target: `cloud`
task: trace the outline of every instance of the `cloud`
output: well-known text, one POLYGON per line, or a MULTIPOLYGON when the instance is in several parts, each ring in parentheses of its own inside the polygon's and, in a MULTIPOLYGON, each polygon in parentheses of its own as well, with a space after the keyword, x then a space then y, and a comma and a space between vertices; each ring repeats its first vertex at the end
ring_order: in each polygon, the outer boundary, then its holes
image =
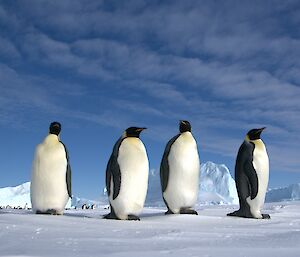
POLYGON ((18 51, 14 45, 11 41, 0 37, 0 56, 9 59, 7 58, 12 59, 20 58, 20 55, 18 51))
POLYGON ((119 108, 124 110, 127 112, 133 112, 134 114, 139 113, 143 115, 147 115, 163 117, 165 116, 162 110, 160 110, 154 107, 152 107, 144 103, 137 101, 116 100, 112 102, 116 108, 119 108))
POLYGON ((266 125, 269 129, 266 133, 273 162, 277 169, 296 170, 297 157, 293 153, 297 151, 298 132, 300 128, 300 90, 299 85, 300 51, 297 9, 297 1, 275 1, 270 8, 269 3, 253 2, 238 4, 234 1, 223 3, 191 1, 154 2, 140 1, 115 2, 97 1, 63 1, 59 2, 41 1, 28 1, 26 5, 18 0, 13 8, 4 3, 0 7, 1 34, 0 45, 5 56, 0 67, 2 81, 0 103, 2 107, 0 114, 3 120, 9 120, 10 114, 22 117, 18 111, 30 110, 61 114, 74 120, 78 119, 107 126, 124 129, 128 124, 142 122, 147 125, 159 120, 151 134, 163 142, 177 132, 177 120, 183 118, 191 120, 204 151, 234 158, 246 131, 253 127, 266 125), (280 149, 286 150, 286 154, 280 156, 280 149), (11 57, 14 61, 6 61, 11 57))
POLYGON ((45 112, 50 113, 60 113, 62 108, 68 108, 61 99, 67 97, 74 97, 83 96, 85 93, 81 86, 74 84, 71 85, 65 82, 57 80, 44 76, 32 76, 21 74, 4 64, 0 64, 0 72, 1 80, 0 84, 1 94, 0 102, 1 110, 1 117, 0 122, 4 124, 7 120, 7 117, 10 117, 10 124, 20 122, 25 120, 28 112, 41 113, 45 112))

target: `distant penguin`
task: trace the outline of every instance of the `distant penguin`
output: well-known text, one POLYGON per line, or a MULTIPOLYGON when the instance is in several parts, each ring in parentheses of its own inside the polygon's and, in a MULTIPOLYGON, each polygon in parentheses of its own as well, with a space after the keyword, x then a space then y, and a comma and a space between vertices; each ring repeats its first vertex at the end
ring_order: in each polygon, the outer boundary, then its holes
POLYGON ((237 216, 246 218, 267 219, 271 218, 269 214, 261 214, 261 210, 264 204, 266 192, 267 191, 269 175, 269 160, 265 145, 260 138, 261 133, 266 128, 262 128, 258 129, 253 129, 248 132, 245 139, 238 152, 235 168, 235 178, 237 190, 239 198, 240 210, 227 214, 229 216, 237 216))
POLYGON ((31 188, 30 188, 32 208, 34 213, 41 214, 45 214, 62 215, 71 194, 71 171, 67 149, 64 144, 60 141, 59 136, 61 129, 61 124, 57 122, 50 123, 49 134, 42 143, 37 146, 33 162, 32 171, 31 188))
POLYGON ((110 213, 103 217, 109 219, 134 220, 139 220, 138 216, 141 212, 143 208, 146 196, 148 184, 149 163, 145 147, 143 143, 139 138, 140 134, 145 128, 133 127, 129 127, 124 133, 114 146, 113 151, 107 165, 106 174, 106 184, 110 205, 110 213))
POLYGON ((168 209, 167 214, 198 214, 193 208, 197 200, 199 185, 200 161, 196 142, 191 132, 191 127, 190 122, 182 120, 179 125, 180 133, 174 137, 167 143, 160 166, 160 175, 163 199, 168 209))

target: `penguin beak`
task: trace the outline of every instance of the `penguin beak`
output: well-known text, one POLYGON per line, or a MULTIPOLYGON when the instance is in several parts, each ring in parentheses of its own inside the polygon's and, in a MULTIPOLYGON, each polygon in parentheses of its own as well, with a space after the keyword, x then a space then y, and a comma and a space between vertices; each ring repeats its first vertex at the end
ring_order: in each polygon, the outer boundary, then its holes
POLYGON ((266 127, 265 127, 263 127, 257 130, 261 133, 265 128, 266 130, 266 127))
POLYGON ((140 132, 148 128, 143 127, 145 128, 138 128, 136 131, 140 132))
POLYGON ((260 136, 263 131, 266 127, 261 127, 263 128, 257 129, 256 134, 260 136))

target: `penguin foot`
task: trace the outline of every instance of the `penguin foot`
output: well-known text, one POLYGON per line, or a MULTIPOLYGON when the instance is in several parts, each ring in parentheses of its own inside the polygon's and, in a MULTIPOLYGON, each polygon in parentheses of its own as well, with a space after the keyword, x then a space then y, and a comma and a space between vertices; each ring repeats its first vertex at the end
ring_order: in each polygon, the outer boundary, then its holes
POLYGON ((48 211, 43 211, 37 210, 36 213, 37 214, 54 215, 60 215, 62 214, 57 211, 58 210, 50 209, 46 210, 48 211))
POLYGON ((231 213, 226 214, 228 215, 226 216, 241 216, 237 213, 239 213, 239 211, 235 211, 231 213))
POLYGON ((165 216, 166 215, 174 214, 169 208, 167 212, 165 212, 165 216))
POLYGON ((138 216, 134 215, 128 215, 127 221, 128 220, 136 220, 140 221, 140 218, 138 216))
POLYGON ((194 209, 185 208, 181 208, 180 210, 180 214, 187 214, 194 215, 198 215, 197 211, 193 210, 194 209))
POLYGON ((228 213, 227 216, 239 217, 244 218, 256 218, 251 215, 250 214, 248 215, 244 212, 243 212, 240 210, 236 211, 235 211, 231 213, 228 213))
POLYGON ((48 211, 47 209, 47 213, 51 215, 60 215, 60 213, 56 210, 52 209, 49 209, 48 211))
MULTIPOLYGON (((260 219, 261 218, 254 217, 252 214, 246 213, 240 210, 236 211, 235 211, 231 213, 228 213, 227 216, 239 217, 244 218, 256 219, 260 219)), ((262 214, 262 219, 270 219, 270 215, 268 214, 262 214)))
POLYGON ((269 214, 262 214, 262 219, 270 219, 271 218, 269 214))
POLYGON ((110 213, 108 214, 103 216, 103 219, 111 219, 120 220, 114 213, 110 213))

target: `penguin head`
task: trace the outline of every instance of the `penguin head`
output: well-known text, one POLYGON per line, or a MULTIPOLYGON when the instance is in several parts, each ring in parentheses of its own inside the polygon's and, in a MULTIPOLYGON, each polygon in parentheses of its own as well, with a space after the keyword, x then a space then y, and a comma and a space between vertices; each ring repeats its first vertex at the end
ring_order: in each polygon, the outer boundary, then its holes
POLYGON ((260 136, 262 132, 266 127, 262 127, 264 128, 254 129, 250 130, 247 134, 247 138, 250 140, 256 140, 260 139, 260 136))
POLYGON ((52 122, 50 125, 49 129, 49 133, 52 134, 54 134, 58 136, 61 130, 61 124, 58 122, 52 122))
POLYGON ((144 127, 130 127, 126 129, 125 132, 125 137, 135 137, 139 138, 141 132, 147 128, 144 127))
POLYGON ((180 120, 179 127, 180 133, 189 132, 191 132, 191 126, 189 122, 185 120, 180 120))

